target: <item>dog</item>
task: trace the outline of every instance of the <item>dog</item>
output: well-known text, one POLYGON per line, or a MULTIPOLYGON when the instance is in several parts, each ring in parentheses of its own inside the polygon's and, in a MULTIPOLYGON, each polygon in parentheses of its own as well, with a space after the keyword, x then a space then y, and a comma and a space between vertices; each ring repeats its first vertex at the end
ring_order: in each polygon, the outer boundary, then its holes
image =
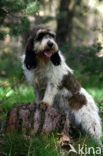
POLYGON ((46 105, 52 106, 59 110, 64 112, 68 114, 70 112, 74 115, 76 122, 76 124, 81 125, 84 130, 94 138, 99 141, 100 141, 101 135, 101 122, 98 111, 98 108, 95 103, 91 95, 89 95, 87 91, 83 88, 81 87, 80 83, 76 80, 72 69, 67 65, 64 57, 60 50, 56 41, 56 35, 54 31, 53 31, 48 27, 44 25, 37 25, 39 26, 35 26, 33 30, 32 30, 26 46, 25 54, 23 54, 22 59, 24 73, 28 82, 33 86, 35 94, 36 99, 36 103, 46 105))

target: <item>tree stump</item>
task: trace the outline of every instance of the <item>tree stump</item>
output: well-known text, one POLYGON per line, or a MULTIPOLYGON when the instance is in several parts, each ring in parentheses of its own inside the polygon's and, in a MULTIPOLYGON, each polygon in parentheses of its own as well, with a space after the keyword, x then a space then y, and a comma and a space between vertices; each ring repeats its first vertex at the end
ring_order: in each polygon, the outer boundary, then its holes
POLYGON ((57 130, 57 132, 61 133, 61 132, 68 136, 69 132, 69 115, 63 114, 58 113, 55 109, 49 106, 46 107, 46 109, 43 109, 43 107, 39 105, 35 103, 28 103, 30 104, 19 106, 14 106, 9 112, 7 116, 6 127, 7 132, 13 133, 14 132, 19 132, 24 133, 28 135, 34 135, 38 133, 47 132, 54 131, 52 130, 57 130))

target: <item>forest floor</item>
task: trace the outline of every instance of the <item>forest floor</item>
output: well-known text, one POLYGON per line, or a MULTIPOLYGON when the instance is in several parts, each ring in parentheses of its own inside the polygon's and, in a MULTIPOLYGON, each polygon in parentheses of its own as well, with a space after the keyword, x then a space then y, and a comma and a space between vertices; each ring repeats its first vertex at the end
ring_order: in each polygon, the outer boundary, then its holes
MULTIPOLYGON (((25 82, 23 74, 21 69, 21 65, 19 64, 20 65, 15 64, 18 62, 12 63, 6 56, 5 58, 7 59, 3 59, 0 63, 0 121, 5 120, 8 112, 13 106, 14 103, 24 103, 33 102, 36 100, 35 99, 32 87, 31 87, 25 82)), ((56 133, 57 132, 52 132, 49 134, 35 136, 31 138, 27 138, 24 134, 12 134, 12 135, 5 133, 6 134, 0 136, 0 155, 12 156, 57 156, 68 155, 68 152, 63 151, 57 144, 58 137, 56 133)), ((84 84, 81 79, 80 81, 87 91, 92 95, 98 106, 100 111, 100 115, 103 123, 103 84, 100 82, 96 83, 96 84, 91 81, 91 80, 84 84)), ((89 137, 85 136, 76 136, 76 129, 75 132, 71 132, 72 134, 73 138, 72 136, 73 145, 78 152, 78 147, 79 143, 83 148, 84 146, 84 151, 85 153, 85 148, 91 147, 95 148, 94 149, 95 154, 94 154, 92 149, 90 152, 92 153, 86 155, 98 155, 99 155, 96 151, 98 146, 99 146, 96 142, 89 137)), ((79 81, 79 77, 82 77, 79 72, 76 72, 76 76, 79 81)), ((77 154, 72 153, 69 155, 74 156, 77 154)), ((95 77, 96 80, 99 77, 95 77)), ((102 136, 102 140, 103 142, 103 138, 102 136)))

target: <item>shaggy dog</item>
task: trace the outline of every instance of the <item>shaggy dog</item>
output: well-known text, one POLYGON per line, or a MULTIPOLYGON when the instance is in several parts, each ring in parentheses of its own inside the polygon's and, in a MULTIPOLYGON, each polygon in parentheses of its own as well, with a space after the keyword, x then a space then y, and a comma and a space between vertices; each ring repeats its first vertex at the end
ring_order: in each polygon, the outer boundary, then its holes
POLYGON ((27 45, 25 53, 22 58, 23 64, 23 68, 25 76, 28 81, 34 88, 36 100, 36 103, 52 106, 57 108, 58 109, 63 111, 68 114, 70 111, 75 117, 76 123, 81 125, 84 130, 92 136, 99 141, 101 136, 101 123, 100 118, 98 113, 98 109, 93 99, 87 92, 84 88, 82 88, 78 81, 75 78, 72 69, 67 65, 63 56, 59 49, 59 48, 56 42, 56 36, 54 32, 49 28, 47 26, 41 25, 37 25, 39 26, 35 26, 30 35, 27 45))

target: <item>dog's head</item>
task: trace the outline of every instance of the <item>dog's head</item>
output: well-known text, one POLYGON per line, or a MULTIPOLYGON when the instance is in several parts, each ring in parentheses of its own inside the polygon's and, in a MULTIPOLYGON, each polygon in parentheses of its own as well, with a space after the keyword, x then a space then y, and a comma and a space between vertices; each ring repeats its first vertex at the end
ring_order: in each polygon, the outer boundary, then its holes
POLYGON ((37 60, 41 59, 45 64, 50 60, 54 65, 59 65, 61 61, 60 58, 59 54, 58 53, 58 46, 56 42, 56 34, 48 27, 43 25, 39 25, 39 26, 34 27, 34 29, 32 30, 27 44, 26 51, 25 63, 27 68, 30 69, 32 69, 36 67, 37 65, 37 60))

